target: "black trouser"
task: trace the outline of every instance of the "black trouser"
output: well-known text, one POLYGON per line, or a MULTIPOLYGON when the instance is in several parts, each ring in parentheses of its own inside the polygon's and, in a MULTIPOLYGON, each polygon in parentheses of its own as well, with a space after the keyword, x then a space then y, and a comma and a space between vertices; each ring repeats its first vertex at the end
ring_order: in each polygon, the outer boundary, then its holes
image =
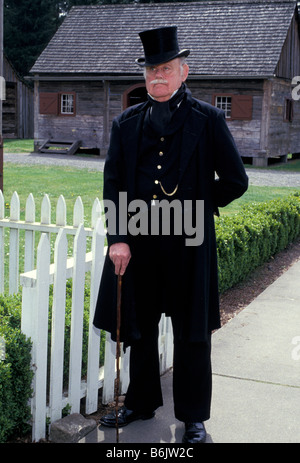
POLYGON ((208 420, 210 415, 211 392, 212 386, 211 363, 211 337, 209 333, 207 342, 193 342, 183 341, 179 335, 181 329, 182 317, 180 313, 186 309, 185 304, 186 297, 183 288, 183 277, 178 266, 178 262, 181 237, 159 236, 155 237, 146 236, 135 238, 131 244, 132 260, 134 267, 136 287, 136 306, 137 320, 142 338, 131 346, 130 361, 130 381, 125 401, 127 408, 141 412, 153 411, 163 404, 160 379, 158 344, 159 324, 161 313, 167 309, 170 313, 172 321, 174 339, 173 392, 175 416, 178 420, 186 422, 195 422, 208 420))
MULTIPOLYGON (((174 339, 173 388, 174 408, 176 418, 181 421, 188 422, 195 422, 208 420, 210 416, 211 390, 211 369, 210 354, 211 350, 210 335, 208 342, 191 343, 176 339, 176 322, 172 316, 174 339)), ((159 316, 148 321, 142 329, 142 338, 131 346, 130 359, 130 382, 126 396, 125 403, 128 409, 144 412, 153 411, 163 404, 160 380, 158 344, 158 324, 159 316)))
MULTIPOLYGON (((131 346, 130 361, 130 382, 126 396, 125 404, 129 409, 141 412, 153 411, 163 404, 160 380, 158 342, 159 331, 158 327, 162 310, 162 301, 166 296, 165 285, 170 290, 171 281, 167 281, 165 276, 176 268, 176 253, 170 253, 171 249, 169 248, 170 238, 164 240, 159 239, 154 240, 147 238, 136 240, 132 249, 132 257, 135 261, 137 285, 136 295, 137 305, 137 320, 142 338, 131 346), (168 262, 168 268, 160 262, 168 262)), ((179 336, 181 319, 179 308, 171 315, 174 338, 173 392, 175 416, 178 420, 186 422, 195 422, 208 420, 210 416, 211 393, 212 385, 211 362, 211 337, 209 333, 207 342, 193 342, 183 341, 179 336)), ((178 298, 177 289, 180 285, 180 281, 176 281, 172 297, 178 298)), ((181 303, 181 310, 185 310, 183 297, 181 303)))

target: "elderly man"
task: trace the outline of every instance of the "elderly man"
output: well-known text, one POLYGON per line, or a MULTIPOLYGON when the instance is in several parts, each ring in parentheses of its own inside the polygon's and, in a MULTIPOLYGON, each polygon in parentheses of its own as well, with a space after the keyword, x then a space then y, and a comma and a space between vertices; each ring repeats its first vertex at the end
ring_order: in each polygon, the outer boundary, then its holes
MULTIPOLYGON (((205 442, 206 434, 204 423, 210 416, 212 376, 211 371, 211 331, 220 327, 216 247, 214 225, 214 214, 218 214, 218 208, 226 205, 243 194, 247 190, 248 180, 236 146, 226 124, 223 112, 208 104, 194 99, 185 84, 190 69, 184 59, 190 54, 188 49, 179 50, 176 27, 165 27, 140 32, 145 56, 136 60, 144 70, 148 101, 127 109, 114 120, 104 174, 104 201, 115 204, 115 221, 108 214, 108 242, 109 248, 104 267, 94 321, 95 326, 110 332, 116 340, 116 275, 123 274, 121 336, 125 346, 130 346, 130 381, 124 405, 119 411, 118 426, 124 426, 135 420, 153 418, 156 409, 163 404, 160 381, 158 345, 158 326, 162 312, 171 317, 174 338, 173 387, 175 417, 186 424, 182 442, 193 443, 205 442), (153 206, 164 201, 175 202, 181 205, 181 218, 162 213, 157 231, 153 234, 153 206), (189 211, 196 235, 200 225, 202 240, 188 241, 186 227, 179 227, 189 211), (141 221, 147 217, 146 233, 130 233, 129 223, 141 221), (146 206, 141 214, 133 214, 129 205, 140 199, 146 206), (168 234, 162 232, 165 220, 171 221, 168 234), (128 222, 128 231, 121 225, 125 216, 128 222)), ((116 416, 110 413, 99 421, 103 426, 115 426, 116 416)))

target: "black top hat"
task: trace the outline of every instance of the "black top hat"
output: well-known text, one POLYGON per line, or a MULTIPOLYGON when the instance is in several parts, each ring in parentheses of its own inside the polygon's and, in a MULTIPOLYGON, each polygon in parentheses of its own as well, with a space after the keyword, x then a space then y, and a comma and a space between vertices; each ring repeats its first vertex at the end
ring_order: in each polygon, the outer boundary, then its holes
POLYGON ((139 33, 144 49, 145 57, 136 59, 137 64, 141 66, 152 66, 167 62, 179 57, 184 57, 189 56, 190 50, 184 49, 180 51, 177 38, 177 27, 175 26, 147 30, 139 33))

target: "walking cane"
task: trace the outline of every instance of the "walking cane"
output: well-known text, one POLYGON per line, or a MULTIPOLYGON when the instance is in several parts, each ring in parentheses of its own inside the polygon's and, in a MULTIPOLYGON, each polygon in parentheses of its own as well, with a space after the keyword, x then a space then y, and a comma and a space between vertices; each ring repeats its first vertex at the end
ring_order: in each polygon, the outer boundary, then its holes
POLYGON ((122 281, 122 277, 119 273, 117 284, 117 320, 116 343, 116 358, 117 368, 116 391, 115 411, 116 415, 116 442, 119 443, 119 437, 118 414, 119 393, 120 375, 120 336, 121 314, 121 299, 122 281))

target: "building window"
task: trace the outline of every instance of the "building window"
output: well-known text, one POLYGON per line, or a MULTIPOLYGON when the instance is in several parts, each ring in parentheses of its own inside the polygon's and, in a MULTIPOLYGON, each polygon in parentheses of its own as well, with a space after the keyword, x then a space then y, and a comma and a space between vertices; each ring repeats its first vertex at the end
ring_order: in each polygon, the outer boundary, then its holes
POLYGON ((40 114, 56 116, 76 116, 76 96, 75 92, 69 92, 67 93, 63 92, 57 93, 53 92, 41 92, 39 95, 39 108, 40 114))
POLYGON ((230 119, 231 117, 232 97, 230 96, 216 96, 215 99, 215 106, 220 109, 224 111, 226 119, 230 119))
POLYGON ((291 99, 286 99, 285 102, 285 116, 284 120, 290 122, 294 121, 293 120, 293 100, 291 99))
POLYGON ((75 113, 75 94, 73 93, 61 93, 60 98, 60 114, 63 115, 74 115, 75 113))
POLYGON ((213 95, 213 104, 218 108, 224 111, 226 119, 231 120, 252 120, 253 106, 253 99, 252 95, 218 94, 213 95))

